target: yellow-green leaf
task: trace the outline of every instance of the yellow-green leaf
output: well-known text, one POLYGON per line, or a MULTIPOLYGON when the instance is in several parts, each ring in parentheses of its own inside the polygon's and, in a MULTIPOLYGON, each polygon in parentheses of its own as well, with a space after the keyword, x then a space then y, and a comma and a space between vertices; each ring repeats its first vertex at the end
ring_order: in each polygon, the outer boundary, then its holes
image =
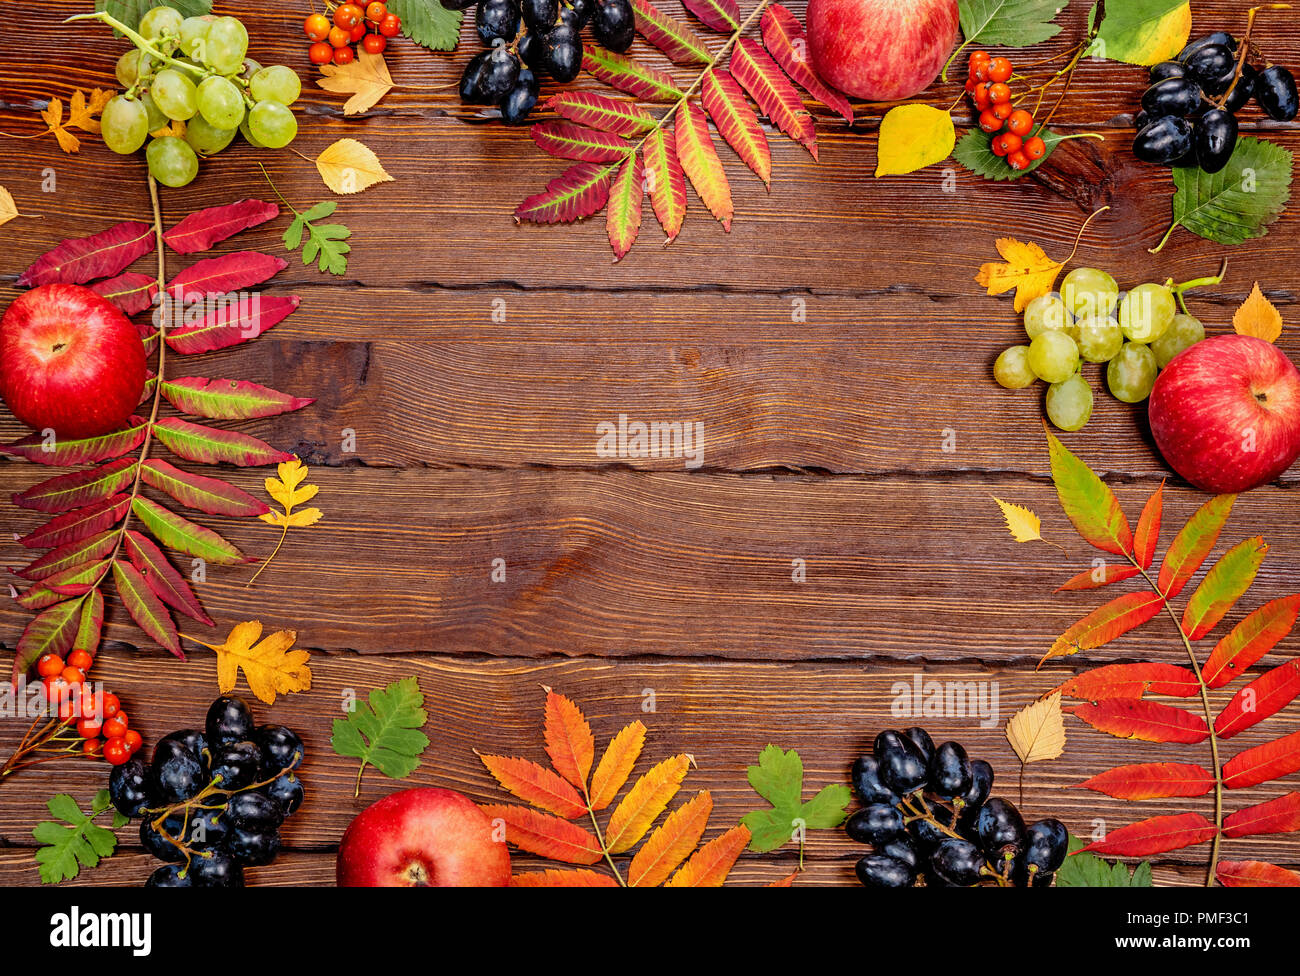
POLYGON ((1097 56, 1147 67, 1172 58, 1188 43, 1192 25, 1191 3, 1166 0, 1162 2, 1138 2, 1108 3, 1092 50, 1097 56))
POLYGON ((876 177, 907 174, 944 160, 952 153, 956 143, 955 127, 948 113, 928 105, 911 104, 894 107, 883 118, 879 135, 876 177))

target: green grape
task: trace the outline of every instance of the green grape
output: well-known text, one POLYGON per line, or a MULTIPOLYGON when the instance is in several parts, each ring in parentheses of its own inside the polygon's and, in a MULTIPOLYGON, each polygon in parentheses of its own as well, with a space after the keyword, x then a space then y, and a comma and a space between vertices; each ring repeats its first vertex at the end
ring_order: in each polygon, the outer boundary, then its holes
POLYGON ((1037 377, 1049 383, 1060 383, 1069 378, 1079 368, 1079 353, 1077 345, 1071 337, 1064 332, 1050 331, 1041 334, 1031 342, 1028 357, 1028 364, 1037 377))
POLYGON ((1107 380, 1110 391, 1119 400, 1129 403, 1140 403, 1149 396, 1158 374, 1158 365, 1155 355, 1147 345, 1128 341, 1107 368, 1107 380))
POLYGON ((1004 350, 997 359, 994 366, 994 378, 1002 387, 1012 390, 1024 389, 1037 381, 1037 377, 1029 364, 1030 347, 1025 345, 1017 345, 1004 350))
POLYGON ((205 63, 221 74, 233 74, 241 69, 248 47, 248 33, 243 24, 234 17, 225 16, 218 18, 211 23, 207 32, 204 56, 205 63))
POLYGON ((150 93, 146 92, 140 98, 142 105, 146 108, 148 132, 152 133, 166 127, 170 121, 165 114, 158 108, 150 93))
POLYGON ((1031 340, 1046 331, 1067 331, 1071 321, 1071 317, 1063 301, 1057 296, 1053 294, 1041 296, 1032 300, 1024 311, 1024 326, 1027 335, 1031 340))
POLYGON ((190 17, 183 20, 180 30, 180 49, 189 58, 202 61, 207 34, 211 19, 207 17, 190 17))
POLYGON ((262 69, 262 65, 254 59, 249 57, 245 57, 240 74, 245 81, 251 81, 252 76, 262 69))
POLYGON ((221 152, 229 145, 238 130, 236 127, 225 129, 214 127, 201 115, 197 115, 187 123, 184 141, 201 156, 209 156, 221 152))
POLYGON ((1120 350, 1124 341, 1124 335, 1117 320, 1112 317, 1088 317, 1076 320, 1079 333, 1077 340, 1082 358, 1091 363, 1101 363, 1110 361, 1120 350))
POLYGON ((276 102, 266 101, 259 101, 250 112, 250 131, 256 139, 266 147, 274 149, 282 148, 292 142, 297 133, 297 122, 292 112, 285 106, 276 102))
POLYGON ((1158 366, 1163 369, 1181 352, 1205 338, 1205 329, 1202 323, 1191 315, 1176 315, 1170 328, 1150 345, 1151 350, 1155 354, 1158 366))
POLYGON ((1160 337, 1172 323, 1177 310, 1174 294, 1165 286, 1149 283, 1140 285, 1125 295, 1119 310, 1119 320, 1125 336, 1132 342, 1149 343, 1160 337))
POLYGON ((197 89, 193 82, 181 72, 168 68, 157 73, 150 87, 150 92, 156 104, 169 119, 184 121, 190 119, 197 111, 197 89))
POLYGON ((177 9, 166 6, 158 6, 147 11, 140 20, 138 30, 145 39, 152 41, 168 34, 174 37, 179 36, 184 19, 177 9))
POLYGON ((148 136, 148 112, 139 100, 119 95, 109 100, 101 115, 101 133, 105 143, 113 152, 123 155, 133 153, 142 147, 148 136))
POLYGON ((235 130, 243 119, 245 112, 243 97, 236 85, 224 77, 214 75, 207 78, 197 87, 197 102, 199 113, 214 128, 224 130, 235 130))
POLYGON ((1119 288, 1114 278, 1106 272, 1092 268, 1079 268, 1069 273, 1062 282, 1061 293, 1067 308, 1077 317, 1092 315, 1108 315, 1115 310, 1119 294, 1119 288))
POLYGON ((150 142, 146 152, 150 172, 154 179, 169 187, 182 187, 191 182, 197 174, 199 166, 198 159, 193 149, 182 139, 171 136, 154 139, 150 142))
POLYGON ((1093 407, 1093 393, 1091 387, 1081 374, 1077 373, 1064 381, 1050 386, 1046 399, 1046 410, 1049 420, 1060 429, 1066 431, 1077 431, 1086 425, 1091 418, 1093 407))
POLYGON ((120 85, 127 88, 133 86, 139 78, 139 61, 141 52, 135 48, 123 54, 118 60, 115 67, 115 75, 120 85))
POLYGON ((260 142, 252 135, 248 115, 240 124, 239 131, 246 141, 255 148, 261 149, 266 148, 264 144, 260 142))
POLYGON ((297 100, 301 92, 301 82, 296 72, 284 65, 276 65, 260 69, 252 76, 250 92, 255 100, 266 100, 290 106, 297 100))

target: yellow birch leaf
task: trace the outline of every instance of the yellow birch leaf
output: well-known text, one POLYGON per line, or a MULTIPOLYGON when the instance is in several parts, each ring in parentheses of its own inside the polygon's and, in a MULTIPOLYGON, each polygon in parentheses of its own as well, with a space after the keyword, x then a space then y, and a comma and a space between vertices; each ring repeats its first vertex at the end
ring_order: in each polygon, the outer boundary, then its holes
POLYGON ((1006 737, 1022 763, 1054 759, 1061 755, 1065 746, 1065 730, 1061 705, 1062 694, 1057 692, 1022 709, 1012 716, 1006 727, 1006 737))
POLYGON ((10 192, 4 187, 0 185, 0 226, 19 216, 16 204, 10 192))
POLYGON ((355 60, 344 66, 326 64, 321 67, 323 78, 317 79, 318 86, 330 92, 349 94, 343 110, 345 116, 360 114, 372 107, 395 86, 382 54, 371 54, 361 51, 355 60))
POLYGON ((1044 541, 1041 535, 1041 522, 1039 517, 1031 510, 1025 507, 1007 502, 993 496, 993 500, 997 503, 1001 510, 1008 529, 1015 540, 1020 543, 1035 541, 1044 541))
POLYGON ((1037 243, 1025 243, 1012 238, 1003 238, 996 241, 997 248, 1006 263, 993 262, 982 265, 975 281, 987 289, 988 295, 1000 295, 1016 289, 1014 305, 1016 312, 1023 312, 1032 300, 1050 293, 1064 264, 1050 258, 1037 243))
POLYGON ((955 128, 949 113, 927 105, 913 104, 894 107, 883 117, 879 133, 876 177, 907 174, 944 160, 953 152, 956 142, 955 128))
POLYGON ((696 847, 706 828, 713 805, 710 791, 703 790, 668 816, 660 827, 647 839, 632 860, 627 873, 629 886, 654 887, 664 882, 669 876, 696 847))
POLYGON ((316 159, 316 166, 328 188, 335 193, 344 195, 359 193, 380 182, 390 182, 394 179, 386 171, 373 151, 366 145, 354 139, 346 138, 337 141, 322 152, 316 159))
POLYGON ((264 703, 273 704, 277 695, 309 690, 311 686, 311 672, 307 664, 311 656, 308 651, 292 649, 297 637, 295 631, 277 631, 259 642, 263 629, 260 621, 247 621, 234 625, 223 644, 213 645, 188 637, 192 641, 213 650, 217 656, 218 687, 222 694, 227 694, 235 688, 240 668, 244 673, 250 690, 264 703))
POLYGON ((678 791, 688 770, 692 757, 683 753, 661 762, 641 777, 632 787, 612 813, 605 835, 609 852, 621 853, 630 849, 642 838, 678 791))
POLYGON ((738 825, 701 847, 665 885, 665 887, 721 887, 740 854, 750 842, 751 834, 747 827, 738 825))
POLYGON ((1261 339, 1274 344, 1282 333, 1283 323, 1280 312, 1264 295, 1257 281, 1250 295, 1233 316, 1233 326, 1236 333, 1261 339))

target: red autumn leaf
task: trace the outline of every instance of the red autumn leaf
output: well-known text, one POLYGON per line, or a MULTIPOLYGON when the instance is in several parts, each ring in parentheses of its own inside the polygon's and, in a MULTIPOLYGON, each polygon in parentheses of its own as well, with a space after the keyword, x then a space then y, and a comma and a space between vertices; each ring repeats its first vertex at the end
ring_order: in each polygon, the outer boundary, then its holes
POLYGON ((155 437, 172 452, 185 459, 202 463, 228 463, 240 466, 258 466, 292 460, 293 455, 278 451, 259 439, 237 432, 195 424, 172 417, 160 419, 154 426, 155 437))
POLYGON ((1229 814, 1224 821, 1224 836, 1229 837, 1239 837, 1265 834, 1284 833, 1300 830, 1300 792, 1292 792, 1285 795, 1229 814))
POLYGON ((1226 553, 1209 571, 1188 602, 1182 620, 1182 627, 1190 640, 1195 641, 1209 633, 1223 618, 1252 584, 1270 548, 1260 536, 1242 541, 1226 553))
POLYGON ((808 44, 801 25, 793 13, 780 4, 772 4, 765 10, 761 20, 761 26, 764 45, 789 77, 811 95, 833 110, 851 124, 854 119, 853 110, 848 100, 840 93, 824 83, 813 70, 808 60, 808 44))
POLYGON ((58 282, 80 284, 117 275, 142 256, 153 251, 156 245, 154 229, 149 223, 127 220, 100 233, 79 239, 67 239, 40 257, 20 275, 15 284, 20 287, 35 286, 58 282))
POLYGON ((1058 437, 1048 433, 1052 476, 1062 508, 1082 538, 1095 547, 1116 555, 1126 556, 1133 551, 1133 539, 1128 522, 1113 491, 1097 474, 1065 447, 1058 437))
POLYGON ((613 162, 623 160, 631 150, 631 145, 621 137, 612 133, 565 121, 561 122, 544 122, 533 125, 530 130, 531 137, 538 147, 551 155, 571 160, 596 163, 613 162))
POLYGON ((647 67, 632 59, 595 45, 585 44, 583 49, 582 68, 595 78, 617 89, 647 101, 675 102, 684 96, 670 75, 656 69, 647 67))
POLYGON ((1143 699, 1105 699, 1097 702, 1080 704, 1070 709, 1075 716, 1097 729, 1117 737, 1156 742, 1198 743, 1208 738, 1209 730, 1203 718, 1187 710, 1143 699))
POLYGON ((1164 481, 1160 485, 1147 502, 1140 516, 1134 538, 1134 554, 1143 570, 1151 568, 1159 539, 1162 515, 1164 481))
POLYGON ((1087 845, 1081 851, 1114 856, 1141 857, 1164 853, 1202 843, 1211 839, 1218 833, 1218 827, 1196 812, 1150 818, 1109 832, 1104 839, 1087 845))
POLYGON ((166 244, 177 253, 186 254, 205 251, 240 232, 275 218, 279 213, 279 208, 276 204, 254 199, 246 199, 231 204, 203 209, 189 215, 162 236, 166 244))
POLYGON ((239 549, 212 530, 191 521, 167 509, 145 496, 137 496, 132 504, 132 512, 157 539, 170 549, 220 565, 234 565, 258 561, 256 557, 246 557, 239 549))
POLYGON ((665 883, 664 887, 721 887, 741 853, 751 840, 751 832, 743 825, 737 825, 707 843, 697 850, 677 872, 665 883))
POLYGON ((1266 862, 1250 860, 1246 861, 1220 861, 1215 870, 1219 881, 1226 887, 1300 887, 1300 874, 1266 862))
POLYGON ((105 602, 102 592, 98 589, 91 592, 83 601, 79 615, 79 624, 73 643, 73 649, 83 650, 93 655, 97 652, 101 641, 105 612, 105 602))
POLYGON ((178 658, 184 659, 175 625, 163 602, 149 586, 140 572, 129 563, 119 560, 112 565, 117 592, 130 615, 146 634, 178 658))
POLYGON ((571 784, 551 770, 523 758, 488 755, 479 755, 480 759, 500 785, 514 796, 543 810, 570 821, 587 813, 587 809, 581 797, 571 784))
POLYGON ((1059 689, 1065 697, 1090 701, 1117 698, 1140 698, 1147 693, 1166 695, 1174 697, 1192 697, 1199 694, 1200 686, 1194 673, 1186 668, 1165 663, 1109 664, 1083 672, 1060 685, 1059 689))
POLYGON ((1249 615, 1218 643, 1202 670, 1202 676, 1210 688, 1222 687, 1241 675, 1291 632, 1300 613, 1300 593, 1270 601, 1249 615))
POLYGON ((158 289, 157 278, 137 272, 127 272, 113 278, 91 284, 90 289, 110 301, 129 317, 139 313, 152 305, 158 289))
POLYGON ((273 296, 260 293, 255 293, 238 302, 223 303, 207 313, 201 322, 169 329, 166 338, 168 348, 183 355, 199 354, 227 348, 256 338, 282 321, 297 310, 301 301, 298 296, 273 296))
MULTIPOLYGON (((241 251, 201 260, 173 277, 167 284, 167 292, 174 302, 177 298, 186 303, 191 303, 206 296, 221 295, 240 291, 265 282, 287 266, 287 262, 276 256, 254 251, 241 251)), ((172 315, 180 315, 184 310, 175 308, 172 315)))
POLYGON ((162 601, 176 610, 208 626, 215 626, 214 621, 206 613, 190 586, 156 545, 142 534, 134 530, 128 530, 124 539, 126 552, 132 564, 139 572, 149 587, 162 601))
POLYGON ((750 38, 739 38, 730 59, 729 70, 733 76, 749 94, 776 127, 806 148, 816 161, 817 157, 816 127, 814 119, 804 106, 801 97, 782 71, 758 42, 750 38))
POLYGON ((616 260, 621 260, 629 252, 637 237, 641 223, 644 192, 643 169, 639 155, 633 154, 624 164, 611 184, 606 217, 607 234, 616 260))
POLYGON ((220 480, 191 473, 178 468, 163 459, 149 458, 142 463, 141 478, 148 485, 166 493, 184 506, 210 514, 237 517, 255 517, 270 511, 270 506, 241 489, 220 480))
POLYGON ((683 170, 701 199, 724 228, 729 232, 734 211, 727 177, 714 147, 704 111, 686 101, 678 109, 674 122, 675 147, 683 170))
POLYGON ((694 15, 706 26, 721 33, 730 33, 736 30, 740 24, 739 9, 736 0, 682 0, 683 6, 694 15))
POLYGON ((1220 739, 1227 739, 1274 715, 1300 695, 1300 658, 1295 658, 1265 673, 1242 688, 1216 718, 1215 730, 1220 739))
POLYGON ((75 566, 104 557, 116 547, 117 531, 109 530, 54 549, 30 563, 16 574, 21 577, 35 581, 47 579, 75 566))
POLYGON ((1209 793, 1214 787, 1215 779, 1211 772, 1196 764, 1166 763, 1150 763, 1120 766, 1097 775, 1079 784, 1079 788, 1085 788, 1121 799, 1130 800, 1201 796, 1209 793))
POLYGON ((30 621, 18 641, 13 671, 14 678, 24 673, 44 654, 49 653, 64 655, 71 649, 75 640, 80 618, 81 599, 72 599, 57 604, 45 610, 30 621))
POLYGON ((649 0, 632 0, 637 32, 666 55, 672 61, 677 64, 708 63, 712 60, 711 53, 702 39, 690 26, 674 17, 664 13, 649 0))
POLYGON ((770 149, 764 132, 741 87, 727 70, 709 69, 704 75, 701 98, 703 106, 716 125, 718 131, 746 165, 770 187, 771 177, 770 149))
POLYGON ((1148 591, 1139 591, 1125 594, 1094 610, 1059 636, 1042 661, 1102 646, 1156 617, 1165 604, 1160 596, 1148 591))
POLYGON ((500 819, 505 825, 507 841, 522 850, 554 860, 577 864, 595 864, 603 857, 597 838, 588 831, 568 821, 521 806, 504 804, 484 804, 479 807, 492 820, 500 819))
POLYGON ((1223 767, 1223 785, 1230 789, 1246 788, 1300 771, 1300 730, 1280 738, 1244 751, 1230 759, 1223 767))
POLYGON ((247 381, 198 377, 181 377, 163 382, 162 395, 174 406, 190 415, 219 420, 243 420, 270 417, 304 408, 315 402, 314 398, 299 398, 247 381))
POLYGON ((646 138, 643 148, 645 173, 653 210, 667 237, 666 243, 671 243, 679 234, 684 221, 687 207, 685 178, 676 149, 675 136, 672 130, 655 129, 646 138))
POLYGON ((28 548, 53 548, 84 540, 111 527, 124 516, 131 501, 126 494, 120 493, 108 498, 57 516, 17 541, 28 548))
POLYGON ((37 433, 0 447, 0 453, 14 455, 39 464, 64 467, 95 463, 119 457, 139 447, 144 441, 147 424, 142 417, 132 416, 127 427, 92 437, 75 439, 56 439, 51 441, 37 433))
POLYGON ((123 458, 98 467, 76 471, 50 478, 14 495, 11 500, 21 507, 49 513, 62 512, 106 498, 122 490, 130 484, 134 476, 135 459, 123 458))
POLYGON ((546 224, 571 222, 593 215, 604 206, 608 198, 612 166, 579 162, 548 183, 546 190, 523 201, 515 211, 515 220, 546 224))
POLYGON ((1139 568, 1116 563, 1109 563, 1099 567, 1082 572, 1057 588, 1056 592, 1093 590, 1133 578, 1141 572, 1139 568))
POLYGON ((1178 533, 1166 553, 1157 582, 1158 589, 1170 600, 1178 595, 1196 572, 1212 550, 1235 502, 1236 495, 1220 495, 1206 502, 1178 533))
POLYGON ((510 880, 510 887, 619 887, 618 883, 611 876, 586 869, 561 870, 555 869, 546 869, 540 871, 519 873, 512 876, 510 880))
POLYGON ((581 125, 622 136, 639 136, 656 129, 655 120, 635 103, 625 99, 616 99, 599 93, 578 91, 574 92, 561 92, 551 97, 544 105, 564 118, 581 125))
POLYGON ((573 786, 585 793, 594 758, 594 737, 588 723, 579 706, 567 697, 548 688, 544 712, 544 738, 546 750, 557 773, 573 786))

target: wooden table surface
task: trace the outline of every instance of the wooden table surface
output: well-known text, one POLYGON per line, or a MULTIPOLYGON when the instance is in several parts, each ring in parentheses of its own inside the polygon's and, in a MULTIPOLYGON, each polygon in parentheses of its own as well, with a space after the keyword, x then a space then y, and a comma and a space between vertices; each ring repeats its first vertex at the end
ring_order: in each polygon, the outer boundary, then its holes
MULTIPOLYGON (((472 750, 545 758, 539 739, 544 684, 583 706, 601 742, 637 717, 651 730, 641 766, 681 750, 696 757, 685 786, 714 791, 713 835, 762 803, 745 783, 745 767, 769 741, 801 751, 810 788, 840 779, 881 728, 912 723, 891 714, 896 682, 926 678, 997 682, 1001 722, 932 717, 923 723, 991 761, 1010 792, 1018 766, 1001 728, 1009 716, 1075 671, 1116 660, 1185 661, 1171 624, 1162 618, 1102 650, 1033 669, 1052 639, 1101 599, 1051 591, 1093 559, 1061 513, 1048 473, 1041 393, 1008 394, 991 381, 992 360, 1022 333, 1009 300, 986 297, 972 279, 1002 234, 1022 237, 1063 258, 1087 214, 1111 206, 1086 232, 1076 263, 1109 268, 1123 285, 1212 274, 1229 257, 1227 281, 1191 297, 1193 312, 1221 332, 1256 279, 1293 324, 1299 226, 1294 203, 1266 239, 1227 249, 1180 231, 1161 255, 1147 254, 1170 222, 1170 174, 1135 162, 1128 145, 1143 69, 1086 61, 1056 122, 1065 130, 1102 132, 1105 142, 1067 142, 1039 173, 1014 185, 987 183, 948 162, 905 177, 873 180, 879 111, 862 108, 853 128, 817 107, 821 162, 776 136, 770 193, 723 147, 738 214, 728 235, 694 198, 681 238, 665 248, 648 209, 638 246, 614 266, 601 219, 563 228, 514 225, 512 208, 563 169, 520 131, 477 117, 449 92, 397 89, 363 117, 343 118, 340 97, 306 88, 295 147, 309 158, 344 135, 365 140, 397 180, 338 201, 355 249, 340 279, 291 262, 270 290, 303 297, 301 310, 258 341, 194 360, 197 369, 319 398, 303 412, 236 426, 308 462, 325 521, 297 532, 252 589, 249 569, 213 567, 198 592, 221 633, 241 619, 298 631, 316 674, 312 691, 255 708, 259 719, 292 725, 307 741, 307 805, 285 828, 286 854, 249 878, 264 884, 332 884, 335 845, 355 812, 402 785, 447 785, 485 802, 505 799, 472 750), (347 689, 366 690, 415 674, 429 707, 429 751, 406 784, 367 772, 360 800, 352 799, 353 762, 333 756, 327 740, 347 689), (704 464, 598 457, 596 426, 619 418, 704 424, 704 464), (1068 551, 1011 542, 990 495, 1030 505, 1068 551)), ((69 157, 48 138, 3 142, 0 181, 34 219, 6 224, 0 300, 12 300, 16 275, 58 240, 150 215, 143 160, 115 158, 91 136, 69 157), (57 173, 57 193, 40 193, 45 167, 57 173)), ((3 131, 29 135, 47 98, 112 83, 119 43, 98 25, 59 26, 88 2, 48 0, 0 64, 3 131)), ((184 665, 148 642, 111 597, 106 641, 94 673, 120 694, 147 740, 200 721, 216 690, 214 657, 201 649, 184 665)), ((1163 812, 1166 803, 1125 804, 1070 787, 1120 762, 1160 759, 1207 762, 1207 748, 1122 743, 1069 719, 1066 755, 1027 771, 1026 813, 1061 816, 1077 834, 1163 812)), ((165 219, 250 196, 272 198, 257 162, 299 210, 329 196, 309 160, 240 147, 207 162, 191 187, 163 192, 165 219)), ((1111 482, 1132 518, 1168 471, 1152 446, 1144 414, 1099 392, 1093 423, 1064 441, 1111 482)), ((0 884, 35 883, 31 830, 54 791, 86 799, 105 779, 102 766, 50 764, 0 785, 0 884)), ((1243 609, 1294 591, 1300 565, 1295 468, 1279 482, 1240 498, 1224 542, 1262 533, 1273 548, 1243 609)), ((262 63, 287 62, 309 77, 298 1, 239 5, 262 63)), ((479 45, 470 25, 453 55, 396 43, 388 59, 398 85, 447 85, 479 45)), ((849 884, 859 849, 836 831, 812 832, 803 884, 849 884)), ((126 830, 121 853, 80 881, 140 884, 153 865, 126 830)), ((1260 21, 1257 37, 1273 61, 1300 67, 1300 31, 1279 14, 1260 21)), ((252 555, 268 555, 276 535, 259 522, 199 517, 252 555)), ((790 873, 797 851, 743 856, 733 881, 764 884, 790 873)), ((1229 855, 1300 864, 1295 836, 1232 840, 1229 855)), ((1196 0, 1196 31, 1243 28, 1247 2, 1196 0)), ((1204 846, 1157 858, 1159 883, 1200 883, 1204 846)), ((1165 542, 1206 497, 1174 477, 1167 486, 1165 542)), ((0 563, 16 567, 24 551, 10 540, 40 520, 5 500, 0 563)), ((284 216, 220 246, 278 251, 284 216)), ((45 475, 32 464, 0 461, 0 493, 19 491, 45 475)), ((1032 56, 1059 53, 1080 33, 1088 4, 1074 2, 1061 18, 1067 30, 1032 56)), ((10 655, 29 612, 0 600, 0 642, 10 655)), ((1246 129, 1300 150, 1300 129, 1251 116, 1246 129)), ((1296 705, 1236 741, 1263 742, 1300 718, 1296 705)), ((227 469, 220 475, 261 494, 262 469, 227 469)), ((23 722, 0 720, 0 749, 11 750, 23 722)), ((1278 794, 1276 784, 1242 792, 1240 806, 1278 794)), ((936 87, 930 101, 946 108, 960 88, 936 87)), ((1295 358, 1300 341, 1291 327, 1280 344, 1295 358)), ((24 432, 5 411, 0 438, 24 432)), ((667 65, 639 38, 635 54, 667 65)), ((1209 797, 1176 807, 1210 810, 1209 797)))

